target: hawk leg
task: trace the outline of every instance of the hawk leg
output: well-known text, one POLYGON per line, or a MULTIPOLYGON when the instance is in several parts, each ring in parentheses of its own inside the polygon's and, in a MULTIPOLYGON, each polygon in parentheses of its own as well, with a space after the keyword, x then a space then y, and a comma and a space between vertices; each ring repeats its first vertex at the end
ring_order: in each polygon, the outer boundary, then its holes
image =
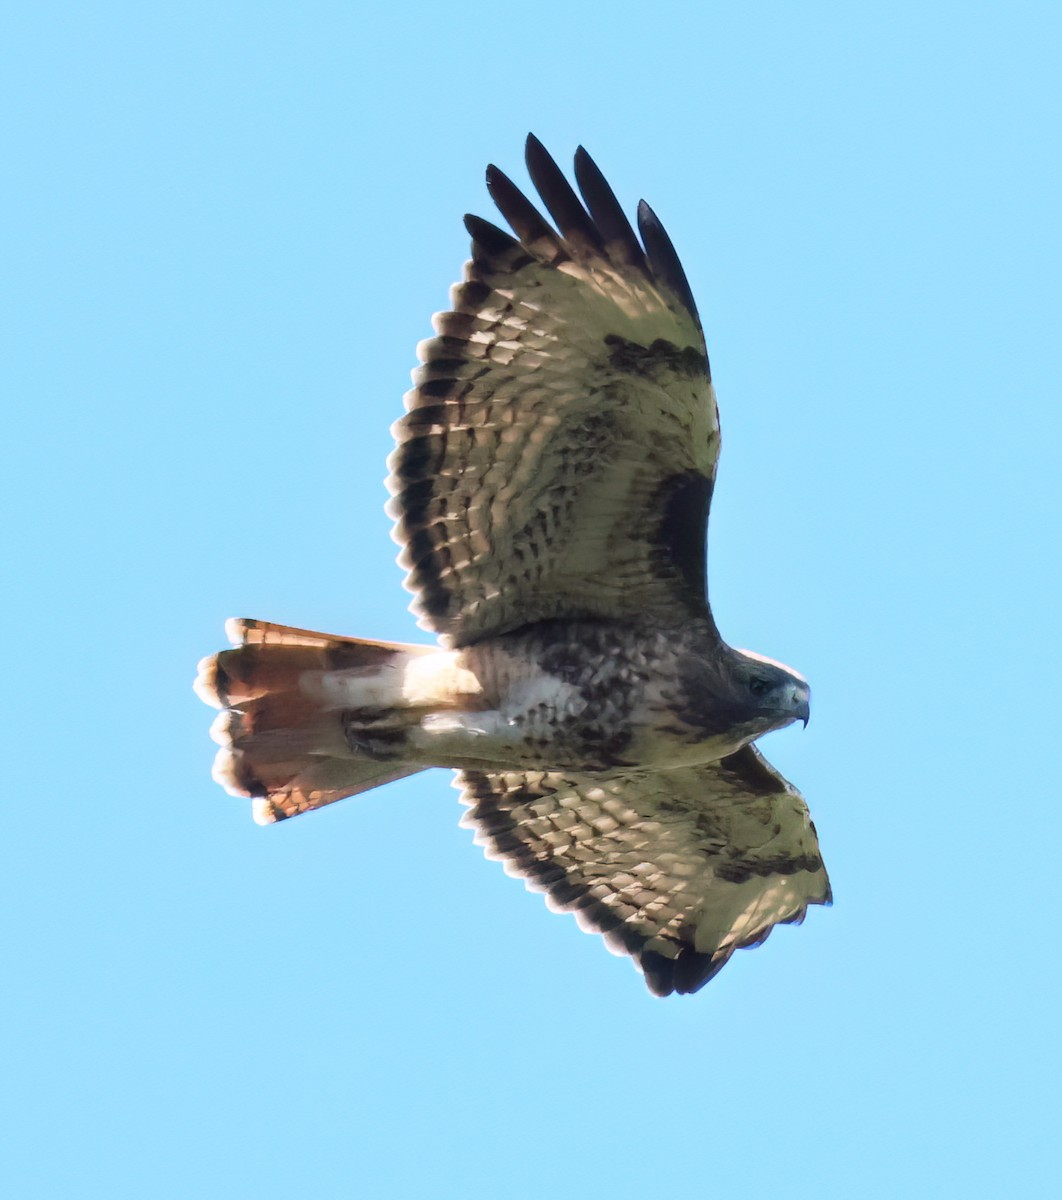
POLYGON ((359 708, 342 712, 342 722, 344 737, 351 751, 357 756, 363 756, 379 761, 401 761, 408 758, 408 736, 410 729, 408 714, 392 708, 359 708))

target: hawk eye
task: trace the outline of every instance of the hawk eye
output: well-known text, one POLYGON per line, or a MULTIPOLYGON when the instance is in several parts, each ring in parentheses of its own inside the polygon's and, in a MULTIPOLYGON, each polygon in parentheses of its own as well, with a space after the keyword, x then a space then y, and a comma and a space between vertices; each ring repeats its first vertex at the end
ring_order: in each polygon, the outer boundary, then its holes
POLYGON ((760 678, 754 678, 750 681, 749 688, 753 695, 760 696, 766 694, 770 688, 770 684, 767 680, 760 678))

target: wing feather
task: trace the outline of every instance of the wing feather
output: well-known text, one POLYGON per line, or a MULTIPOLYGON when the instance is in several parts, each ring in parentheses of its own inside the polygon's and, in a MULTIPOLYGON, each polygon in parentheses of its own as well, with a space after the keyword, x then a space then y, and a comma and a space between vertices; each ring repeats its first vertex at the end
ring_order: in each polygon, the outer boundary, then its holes
POLYGON ((653 210, 643 199, 638 206, 638 225, 654 274, 680 297, 685 307, 700 326, 695 302, 683 267, 669 236, 653 210))
POLYGON ((435 317, 436 336, 422 344, 405 417, 395 425, 396 448, 389 461, 390 511, 419 622, 456 646, 538 620, 562 617, 654 617, 665 622, 710 621, 703 572, 705 528, 718 448, 718 422, 702 332, 675 252, 655 217, 643 218, 644 251, 608 185, 585 151, 578 152, 576 172, 583 202, 539 142, 528 140, 528 168, 559 233, 501 170, 488 168, 488 188, 517 237, 480 218, 465 218, 473 243, 465 280, 452 291, 452 310, 435 317))
POLYGON ((486 179, 488 190, 497 207, 523 243, 534 249, 535 255, 545 261, 557 262, 568 257, 560 237, 513 182, 497 167, 491 165, 487 167, 486 179))
POLYGON ((529 175, 544 204, 556 222, 559 230, 567 242, 577 247, 584 256, 594 251, 604 253, 604 239, 577 195, 552 157, 536 137, 529 135, 526 144, 526 163, 529 175))
POLYGON ((473 240, 473 249, 479 251, 480 256, 489 256, 499 258, 511 255, 519 246, 519 242, 510 235, 492 223, 473 214, 466 214, 464 221, 466 229, 473 240))
POLYGON ((601 232, 610 258, 614 263, 631 267, 642 273, 649 273, 644 251, 611 187, 590 155, 580 145, 575 154, 575 172, 578 185, 592 218, 601 232))
POLYGON ((613 953, 631 955, 655 995, 695 992, 717 974, 737 949, 760 944, 776 924, 801 922, 809 905, 831 903, 830 886, 804 799, 751 745, 720 762, 658 772, 636 770, 608 777, 552 772, 462 772, 457 779, 469 810, 463 820, 490 857, 502 859, 508 873, 524 878, 529 889, 543 891, 552 910, 572 912, 584 931, 600 933, 613 953))

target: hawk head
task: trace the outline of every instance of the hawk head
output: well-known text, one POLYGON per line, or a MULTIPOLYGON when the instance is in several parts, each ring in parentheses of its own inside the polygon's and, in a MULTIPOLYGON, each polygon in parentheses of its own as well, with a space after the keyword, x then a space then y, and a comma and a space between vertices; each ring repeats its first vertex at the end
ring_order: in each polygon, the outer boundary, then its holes
POLYGON ((763 731, 780 728, 800 719, 806 728, 810 715, 810 688, 804 677, 784 664, 747 650, 736 650, 732 662, 733 683, 755 716, 770 721, 763 731))
POLYGON ((689 729, 691 738, 700 743, 709 743, 715 751, 729 754, 764 735, 798 720, 807 723, 810 710, 810 689, 803 677, 784 665, 751 652, 733 649, 713 638, 712 645, 700 653, 686 656, 679 667, 681 692, 674 714, 689 729))

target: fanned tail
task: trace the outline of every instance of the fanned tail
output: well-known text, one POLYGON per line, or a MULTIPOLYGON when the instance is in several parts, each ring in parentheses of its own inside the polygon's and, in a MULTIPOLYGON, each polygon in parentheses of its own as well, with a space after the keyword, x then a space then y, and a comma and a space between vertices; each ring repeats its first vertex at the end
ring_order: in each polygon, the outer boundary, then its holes
POLYGON ((351 710, 371 709, 386 728, 400 736, 403 725, 419 718, 417 711, 401 704, 403 673, 412 658, 434 652, 433 648, 333 636, 254 620, 232 619, 226 623, 226 634, 235 647, 201 660, 194 689, 204 702, 221 710, 210 731, 219 746, 212 777, 232 794, 252 798, 254 819, 261 824, 273 823, 418 772, 425 766, 360 755, 348 740, 344 717, 351 710))

